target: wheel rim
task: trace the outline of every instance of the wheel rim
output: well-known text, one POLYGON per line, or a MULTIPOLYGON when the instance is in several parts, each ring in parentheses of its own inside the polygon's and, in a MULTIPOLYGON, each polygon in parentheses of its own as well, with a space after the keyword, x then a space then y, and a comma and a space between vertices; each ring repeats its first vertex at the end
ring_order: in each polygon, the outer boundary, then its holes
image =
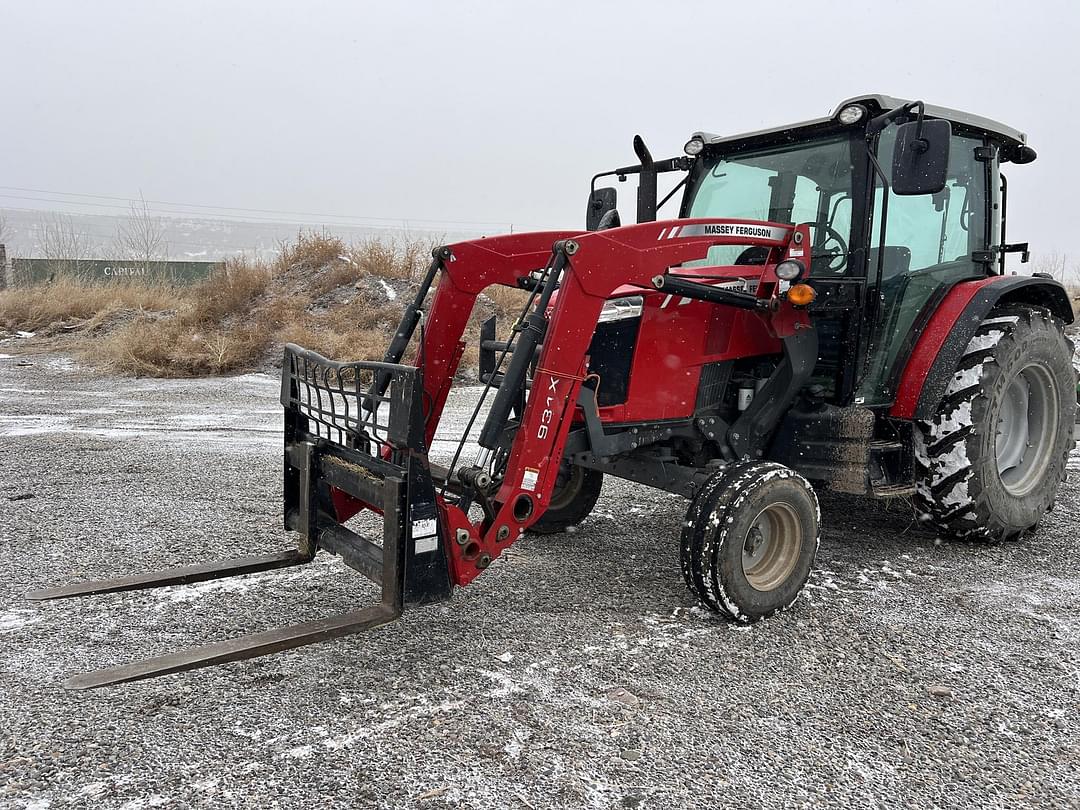
POLYGON ((1020 370, 1010 382, 999 407, 996 440, 996 460, 998 475, 1005 489, 1014 496, 1026 495, 1040 485, 1054 447, 1057 432, 1058 414, 1057 387, 1052 373, 1044 365, 1032 363, 1020 370))
POLYGON ((742 561, 744 575, 751 586, 758 591, 769 591, 778 588, 789 578, 799 559, 803 541, 802 530, 797 511, 788 502, 778 502, 768 506, 759 513, 751 525, 744 542, 742 561))
POLYGON ((577 465, 569 465, 563 464, 557 474, 555 486, 548 506, 548 510, 557 510, 563 508, 572 502, 581 486, 584 478, 585 469, 577 465))

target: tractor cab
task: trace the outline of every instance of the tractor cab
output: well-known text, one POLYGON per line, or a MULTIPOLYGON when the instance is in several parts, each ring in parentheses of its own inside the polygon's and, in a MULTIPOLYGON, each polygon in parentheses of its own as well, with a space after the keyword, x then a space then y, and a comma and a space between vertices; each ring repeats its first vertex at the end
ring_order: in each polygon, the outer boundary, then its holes
MULTIPOLYGON (((819 355, 814 381, 823 387, 827 401, 837 405, 860 404, 886 410, 894 404, 904 369, 918 338, 943 296, 959 282, 1004 273, 1006 253, 1027 250, 1027 245, 1005 244, 1005 179, 999 169, 1004 162, 1027 163, 1036 157, 1022 133, 987 118, 873 94, 843 101, 829 117, 732 137, 696 132, 684 148, 688 157, 654 162, 640 144, 641 167, 616 170, 621 179, 633 170, 643 174, 638 200, 639 222, 658 218, 655 197, 656 173, 685 170, 679 218, 729 218, 809 226, 811 239, 806 273, 818 296, 811 309, 819 336, 819 355)), ((710 248, 696 266, 746 266, 748 274, 765 261, 766 249, 725 244, 710 248)), ((599 189, 613 206, 613 190, 599 189)), ((599 208, 594 191, 590 211, 599 208)))

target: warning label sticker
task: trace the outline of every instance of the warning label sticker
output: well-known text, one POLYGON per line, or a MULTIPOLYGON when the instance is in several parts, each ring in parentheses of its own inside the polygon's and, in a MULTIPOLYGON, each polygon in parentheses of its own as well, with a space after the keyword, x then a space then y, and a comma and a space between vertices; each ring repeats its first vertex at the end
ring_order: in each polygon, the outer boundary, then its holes
POLYGON ((433 518, 412 520, 411 531, 416 553, 424 553, 436 551, 439 544, 437 532, 437 520, 433 518))
POLYGON ((427 553, 436 551, 438 548, 438 535, 433 535, 429 537, 417 538, 414 541, 415 549, 416 553, 427 553))
POLYGON ((522 489, 526 489, 530 491, 535 491, 538 482, 539 470, 535 468, 525 468, 522 480, 522 489))
POLYGON ((437 534, 437 523, 435 518, 414 520, 412 523, 412 534, 413 538, 423 537, 437 534))

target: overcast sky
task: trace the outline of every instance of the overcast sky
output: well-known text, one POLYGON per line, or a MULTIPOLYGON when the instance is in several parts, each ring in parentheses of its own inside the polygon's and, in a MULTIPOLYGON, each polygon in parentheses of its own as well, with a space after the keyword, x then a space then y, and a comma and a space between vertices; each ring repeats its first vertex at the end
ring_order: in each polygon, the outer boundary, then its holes
MULTIPOLYGON (((994 117, 1027 132, 1039 160, 1010 170, 1010 238, 1030 240, 1035 251, 1072 251, 1078 171, 1080 11, 1075 3, 922 2, 796 3, 587 2, 499 3, 444 2, 65 2, 2 0, 0 47, 0 207, 59 207, 19 188, 151 199, 209 206, 328 213, 494 230, 581 226, 589 176, 634 161, 630 138, 641 132, 657 157, 677 154, 692 130, 733 133, 827 114, 843 98, 868 91, 917 98, 994 117)), ((633 201, 633 184, 620 187, 624 202, 633 201)), ((104 207, 65 208, 107 214, 104 207)))

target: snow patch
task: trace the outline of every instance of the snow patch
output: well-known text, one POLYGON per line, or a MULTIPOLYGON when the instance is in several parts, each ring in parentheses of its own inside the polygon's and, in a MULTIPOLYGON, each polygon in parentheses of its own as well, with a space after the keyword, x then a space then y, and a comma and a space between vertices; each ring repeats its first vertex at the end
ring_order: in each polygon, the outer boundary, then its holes
POLYGON ((50 369, 62 371, 74 371, 79 369, 80 367, 75 361, 70 358, 61 356, 62 357, 49 357, 44 360, 44 365, 50 369))
POLYGON ((31 611, 12 610, 6 613, 0 614, 0 632, 10 632, 35 624, 37 620, 31 611))
POLYGON ((154 794, 148 797, 133 799, 120 806, 119 810, 145 810, 145 808, 160 807, 166 806, 173 802, 172 800, 159 794, 154 794))
POLYGON ((104 782, 99 781, 89 783, 81 788, 78 792, 78 796, 85 796, 94 799, 100 799, 105 792, 108 785, 104 782))
POLYGON ((971 339, 966 349, 965 354, 973 353, 977 351, 990 350, 994 348, 1004 334, 1002 331, 994 330, 982 335, 977 335, 971 339))
POLYGON ((390 284, 383 278, 377 278, 378 281, 382 287, 389 301, 393 301, 396 300, 398 294, 390 284))

